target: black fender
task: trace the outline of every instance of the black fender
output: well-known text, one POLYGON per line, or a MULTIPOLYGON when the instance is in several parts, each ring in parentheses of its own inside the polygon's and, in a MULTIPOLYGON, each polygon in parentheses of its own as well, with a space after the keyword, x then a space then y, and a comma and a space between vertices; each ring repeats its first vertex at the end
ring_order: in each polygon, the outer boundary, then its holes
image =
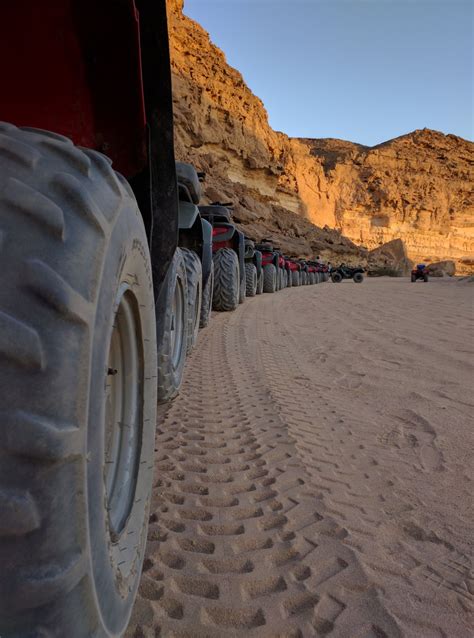
POLYGON ((188 230, 192 229, 196 222, 196 220, 199 215, 199 210, 197 206, 193 203, 188 202, 184 201, 179 201, 179 207, 178 224, 179 230, 188 230))
POLYGON ((279 263, 279 257, 277 253, 274 253, 272 258, 272 262, 275 266, 278 273, 279 263))
POLYGON ((234 249, 237 253, 239 260, 240 273, 240 277, 241 285, 245 285, 245 236, 242 232, 235 229, 234 240, 234 249))

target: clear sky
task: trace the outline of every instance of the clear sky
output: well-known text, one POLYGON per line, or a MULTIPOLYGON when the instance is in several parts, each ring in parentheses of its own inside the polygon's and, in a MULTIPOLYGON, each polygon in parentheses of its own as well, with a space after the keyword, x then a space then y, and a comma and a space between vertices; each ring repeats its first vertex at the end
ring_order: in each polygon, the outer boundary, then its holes
POLYGON ((419 128, 426 127, 472 139, 474 134, 473 112, 474 102, 473 58, 474 0, 185 0, 185 14, 198 21, 210 34, 212 41, 225 51, 229 63, 240 71, 252 91, 262 99, 268 111, 271 127, 296 137, 336 137, 368 145, 373 145, 419 128))

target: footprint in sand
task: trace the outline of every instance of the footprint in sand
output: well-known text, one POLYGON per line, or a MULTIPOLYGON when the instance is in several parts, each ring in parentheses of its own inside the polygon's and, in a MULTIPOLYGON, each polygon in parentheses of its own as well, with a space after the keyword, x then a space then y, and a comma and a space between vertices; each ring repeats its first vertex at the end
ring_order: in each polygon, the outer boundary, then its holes
POLYGON ((413 410, 406 410, 398 417, 404 424, 403 433, 408 443, 414 450, 418 454, 423 471, 433 471, 438 472, 444 470, 444 461, 443 456, 436 444, 436 431, 428 420, 413 410))

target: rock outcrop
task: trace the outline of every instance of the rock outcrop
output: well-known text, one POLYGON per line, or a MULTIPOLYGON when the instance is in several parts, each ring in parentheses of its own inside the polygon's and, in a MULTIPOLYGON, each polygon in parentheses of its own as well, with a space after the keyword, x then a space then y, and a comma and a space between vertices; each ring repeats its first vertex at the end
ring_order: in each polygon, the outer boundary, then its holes
MULTIPOLYGON (((289 253, 302 256, 319 254, 328 260, 367 263, 372 250, 372 266, 381 253, 374 250, 396 239, 403 241, 408 259, 431 261, 455 259, 459 272, 469 272, 474 254, 474 234, 472 228, 474 205, 469 190, 474 178, 474 145, 457 137, 426 130, 418 131, 372 148, 338 140, 293 139, 270 128, 263 102, 250 91, 240 73, 227 64, 224 53, 211 43, 208 33, 198 24, 182 14, 183 0, 168 0, 175 110, 176 154, 179 159, 193 163, 207 174, 204 190, 206 201, 234 201, 235 217, 248 235, 257 238, 271 235, 289 253)), ((390 259, 385 249, 380 265, 390 259)))

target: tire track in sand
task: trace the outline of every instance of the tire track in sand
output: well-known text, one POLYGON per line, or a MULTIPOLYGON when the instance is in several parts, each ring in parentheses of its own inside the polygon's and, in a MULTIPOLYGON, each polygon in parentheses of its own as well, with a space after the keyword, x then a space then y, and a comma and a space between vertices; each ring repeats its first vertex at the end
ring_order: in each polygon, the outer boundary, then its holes
POLYGON ((295 444, 294 436, 262 373, 258 326, 271 317, 271 296, 249 300, 233 314, 214 317, 211 328, 202 333, 200 343, 190 361, 181 395, 161 416, 156 436, 156 468, 146 561, 139 594, 127 635, 139 638, 162 636, 303 636, 375 637, 400 635, 397 625, 381 604, 377 590, 365 576, 351 547, 341 541, 345 532, 326 511, 321 490, 315 490, 295 444))

